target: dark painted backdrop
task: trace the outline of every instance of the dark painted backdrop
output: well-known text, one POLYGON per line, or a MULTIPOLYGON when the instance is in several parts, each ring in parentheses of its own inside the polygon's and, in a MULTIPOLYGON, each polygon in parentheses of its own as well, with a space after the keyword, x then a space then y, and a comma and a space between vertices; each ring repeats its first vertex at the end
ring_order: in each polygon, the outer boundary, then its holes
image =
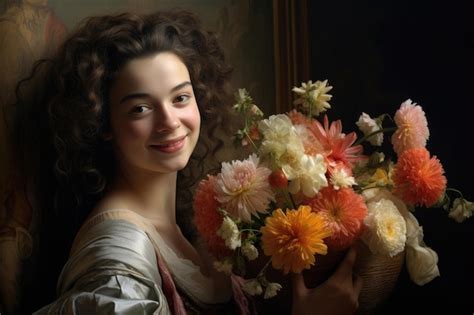
MULTIPOLYGON (((467 198, 474 199, 473 133, 472 98, 474 69, 473 64, 474 21, 467 1, 454 0, 441 2, 400 0, 396 1, 308 1, 311 72, 311 79, 328 79, 333 87, 333 108, 329 113, 329 119, 342 118, 345 132, 355 130, 354 124, 362 110, 376 117, 384 112, 393 115, 403 101, 409 98, 421 105, 426 113, 431 133, 427 148, 441 160, 447 174, 448 186, 462 190, 467 198)), ((474 314, 474 217, 460 224, 449 219, 443 209, 420 209, 414 212, 425 232, 425 242, 438 253, 441 276, 421 288, 410 281, 404 268, 394 293, 380 314, 412 314, 416 310, 426 314, 447 310, 449 314, 474 314)))

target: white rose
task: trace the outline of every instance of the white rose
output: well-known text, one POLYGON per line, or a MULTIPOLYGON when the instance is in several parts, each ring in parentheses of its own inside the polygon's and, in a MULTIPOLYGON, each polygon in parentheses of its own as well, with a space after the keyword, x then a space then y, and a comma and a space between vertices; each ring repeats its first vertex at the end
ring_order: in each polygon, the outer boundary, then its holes
POLYGON ((417 220, 412 213, 408 213, 405 218, 407 223, 407 230, 406 263, 408 272, 412 281, 421 286, 429 282, 440 275, 439 270, 437 265, 438 261, 438 255, 431 248, 427 247, 423 240, 423 229, 419 225, 417 220))
POLYGON ((416 247, 407 246, 406 253, 406 259, 407 269, 412 280, 412 281, 421 286, 431 281, 436 277, 440 275, 439 270, 437 265, 438 259, 438 255, 431 248, 424 246, 414 246, 416 247))
MULTIPOLYGON (((374 119, 371 118, 368 114, 364 113, 362 113, 362 114, 359 118, 359 119, 356 123, 356 124, 363 133, 365 137, 366 136, 373 133, 374 132, 380 130, 381 128, 374 119)), ((382 144, 383 140, 383 132, 374 135, 367 139, 371 144, 375 146, 379 146, 382 144)))
POLYGON ((384 188, 372 188, 363 191, 362 194, 366 202, 366 203, 378 201, 382 199, 386 199, 392 201, 393 203, 397 208, 401 214, 406 220, 406 217, 409 212, 405 204, 402 200, 395 196, 388 190, 384 188))
POLYGON ((280 284, 276 283, 269 283, 266 288, 264 295, 264 299, 268 299, 273 297, 276 296, 277 292, 283 287, 280 284))
POLYGON ((437 254, 423 242, 423 229, 419 224, 415 216, 407 209, 405 204, 398 198, 392 195, 391 192, 385 189, 368 189, 362 193, 367 203, 381 200, 383 198, 391 200, 396 206, 405 219, 406 223, 406 259, 407 269, 412 280, 419 285, 423 285, 440 275, 437 264, 438 260, 437 254))
POLYGON ((403 251, 405 247, 406 237, 406 223, 404 219, 393 202, 387 199, 382 199, 378 201, 367 203, 368 210, 368 214, 364 221, 367 228, 361 237, 373 253, 378 253, 388 255, 392 257, 403 251))

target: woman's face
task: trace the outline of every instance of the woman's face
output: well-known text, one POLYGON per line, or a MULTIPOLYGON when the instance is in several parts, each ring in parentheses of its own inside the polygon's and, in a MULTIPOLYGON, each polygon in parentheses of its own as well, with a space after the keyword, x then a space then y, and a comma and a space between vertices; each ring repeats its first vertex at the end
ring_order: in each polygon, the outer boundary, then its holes
POLYGON ((164 52, 152 56, 134 59, 128 62, 120 71, 110 91, 110 108, 111 130, 109 136, 114 143, 114 147, 119 166, 122 170, 134 172, 141 170, 162 173, 169 173, 184 169, 193 151, 198 140, 200 125, 200 116, 187 67, 174 53, 164 52))

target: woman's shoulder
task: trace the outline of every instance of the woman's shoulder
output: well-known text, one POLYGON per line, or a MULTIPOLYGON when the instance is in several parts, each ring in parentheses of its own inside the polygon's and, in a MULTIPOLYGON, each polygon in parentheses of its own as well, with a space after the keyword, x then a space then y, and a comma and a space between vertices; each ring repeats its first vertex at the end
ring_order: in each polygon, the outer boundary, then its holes
POLYGON ((80 229, 75 241, 69 258, 61 273, 58 284, 59 299, 40 310, 38 314, 62 313, 67 309, 73 309, 80 313, 109 313, 113 310, 123 309, 125 313, 148 313, 169 314, 169 309, 161 287, 162 279, 158 268, 156 254, 153 244, 145 230, 138 225, 131 222, 121 214, 129 214, 124 210, 111 210, 98 213, 87 220, 80 229))
POLYGON ((140 221, 134 214, 124 210, 111 210, 96 214, 88 219, 80 229, 75 239, 68 262, 64 267, 60 277, 59 288, 63 291, 72 286, 78 279, 98 270, 102 273, 115 274, 123 272, 161 284, 161 280, 158 269, 154 245, 145 230, 145 223, 140 221))

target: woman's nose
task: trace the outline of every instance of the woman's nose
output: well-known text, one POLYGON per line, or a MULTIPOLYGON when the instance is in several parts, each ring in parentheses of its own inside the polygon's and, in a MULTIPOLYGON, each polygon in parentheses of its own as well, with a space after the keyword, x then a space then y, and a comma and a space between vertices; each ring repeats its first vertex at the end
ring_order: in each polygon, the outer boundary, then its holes
POLYGON ((174 111, 173 108, 162 108, 161 110, 157 111, 157 114, 155 120, 155 126, 156 124, 155 130, 158 132, 166 132, 173 131, 181 126, 180 122, 178 117, 174 111))

